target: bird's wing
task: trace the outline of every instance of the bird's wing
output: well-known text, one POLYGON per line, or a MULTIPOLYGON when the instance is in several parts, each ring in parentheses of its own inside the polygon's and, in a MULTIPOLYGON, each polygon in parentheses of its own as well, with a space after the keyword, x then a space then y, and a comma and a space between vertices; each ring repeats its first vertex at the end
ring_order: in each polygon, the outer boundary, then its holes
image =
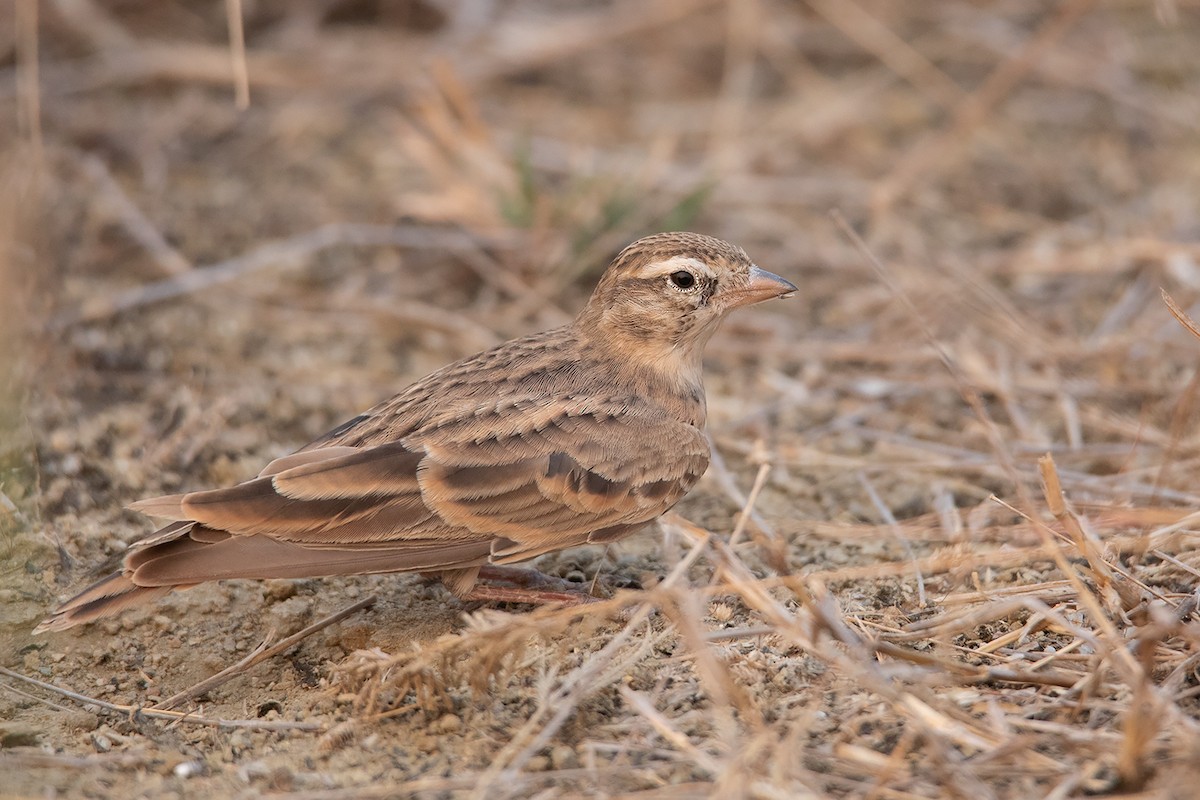
POLYGON ((311 549, 427 549, 437 543, 500 541, 504 555, 554 549, 585 541, 591 532, 648 521, 676 503, 702 474, 708 463, 708 446, 698 429, 673 419, 636 398, 603 401, 576 397, 512 399, 439 420, 439 424, 399 441, 359 448, 340 446, 304 451, 302 458, 277 460, 259 477, 233 487, 142 501, 131 508, 239 536, 261 536, 311 549))
POLYGON ((709 464, 708 442, 696 428, 679 421, 636 398, 602 399, 562 396, 552 402, 503 404, 406 440, 428 453, 417 475, 425 503, 447 523, 510 540, 495 555, 533 554, 581 543, 593 532, 647 522, 675 504, 696 482, 709 464))

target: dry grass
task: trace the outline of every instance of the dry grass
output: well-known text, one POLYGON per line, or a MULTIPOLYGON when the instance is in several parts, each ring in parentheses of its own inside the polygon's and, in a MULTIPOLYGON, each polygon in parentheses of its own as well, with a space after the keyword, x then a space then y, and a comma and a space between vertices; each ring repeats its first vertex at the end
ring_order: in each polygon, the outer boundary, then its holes
POLYGON ((1190 797, 1200 776, 1200 630, 1196 536, 1200 342, 1182 325, 1200 297, 1200 6, 1193 2, 923 3, 671 0, 556 4, 399 2, 160 4, 19 1, 13 30, 0 29, 0 103, 19 125, 1 130, 0 273, 4 280, 0 408, 0 536, 5 557, 0 659, 10 670, 79 691, 63 695, 7 677, 0 685, 0 763, 19 794, 277 794, 290 797, 830 796, 883 798, 1190 797), (726 237, 802 287, 801 296, 731 321, 709 349, 710 424, 719 456, 706 481, 655 534, 616 549, 545 559, 545 570, 641 584, 596 607, 514 613, 459 608, 436 589, 392 579, 207 587, 125 620, 32 643, 27 633, 44 609, 146 528, 119 508, 139 496, 236 480, 440 363, 506 337, 567 320, 612 252, 642 232, 689 227, 726 237), (156 721, 138 713, 248 655, 268 627, 318 630, 266 666, 251 658, 195 709, 210 725, 156 721), (374 609, 331 626, 305 626, 371 591, 374 609))

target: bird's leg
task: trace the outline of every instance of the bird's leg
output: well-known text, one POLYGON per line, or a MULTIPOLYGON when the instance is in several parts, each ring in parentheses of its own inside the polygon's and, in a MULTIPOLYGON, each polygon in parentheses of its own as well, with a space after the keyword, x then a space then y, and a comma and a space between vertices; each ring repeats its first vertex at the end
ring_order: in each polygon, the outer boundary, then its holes
POLYGON ((549 589, 568 592, 574 592, 583 591, 582 584, 549 575, 534 568, 492 565, 486 565, 479 568, 478 580, 509 584, 517 587, 533 589, 549 589))
POLYGON ((482 601, 516 603, 522 603, 535 605, 562 604, 568 606, 599 602, 599 599, 580 591, 562 592, 485 584, 476 584, 468 594, 461 598, 465 601, 482 601))
POLYGON ((488 565, 480 568, 477 578, 486 583, 479 583, 462 599, 537 604, 562 603, 572 605, 594 602, 598 599, 589 594, 580 584, 545 574, 537 569, 488 565))

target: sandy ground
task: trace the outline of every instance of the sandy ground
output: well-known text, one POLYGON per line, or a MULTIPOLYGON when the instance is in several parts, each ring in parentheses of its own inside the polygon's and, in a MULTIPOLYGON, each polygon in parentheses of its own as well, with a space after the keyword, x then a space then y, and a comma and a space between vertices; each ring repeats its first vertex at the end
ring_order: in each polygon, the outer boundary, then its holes
POLYGON ((20 797, 873 797, 1192 796, 1200 755, 1200 636, 1196 606, 1197 340, 1167 311, 1160 287, 1188 310, 1200 296, 1200 10, 1194 2, 937 3, 634 2, 243 2, 251 105, 239 111, 223 4, 45 3, 20 2, 12 29, 0 28, 6 128, 0 128, 0 276, 3 280, 0 423, 0 795, 20 797), (681 227, 725 237, 801 287, 799 296, 734 317, 708 348, 709 425, 721 459, 668 523, 607 549, 580 549, 540 560, 539 569, 603 587, 613 600, 581 611, 465 605, 415 576, 205 585, 106 622, 34 638, 30 630, 57 602, 118 564, 124 547, 153 528, 123 506, 141 497, 237 482, 436 367, 505 338, 558 324, 578 310, 611 254, 643 233, 681 227), (375 601, 179 706, 174 719, 143 712, 275 641, 369 597, 375 601))

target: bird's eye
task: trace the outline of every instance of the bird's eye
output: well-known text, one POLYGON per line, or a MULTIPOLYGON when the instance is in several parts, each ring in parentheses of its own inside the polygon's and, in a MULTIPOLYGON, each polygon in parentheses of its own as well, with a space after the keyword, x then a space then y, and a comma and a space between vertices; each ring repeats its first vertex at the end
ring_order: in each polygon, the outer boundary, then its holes
POLYGON ((692 273, 685 270, 679 270, 670 274, 669 278, 673 285, 680 289, 690 289, 695 285, 696 281, 695 277, 692 273))

